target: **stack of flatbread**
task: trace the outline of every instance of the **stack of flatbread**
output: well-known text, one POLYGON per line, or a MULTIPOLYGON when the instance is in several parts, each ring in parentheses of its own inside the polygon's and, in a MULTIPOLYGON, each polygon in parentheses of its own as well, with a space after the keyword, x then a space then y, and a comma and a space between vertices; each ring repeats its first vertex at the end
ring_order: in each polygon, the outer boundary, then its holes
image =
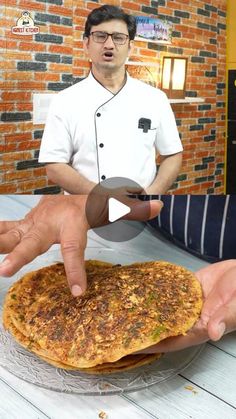
POLYGON ((86 261, 88 288, 84 295, 76 298, 71 295, 67 282, 63 263, 58 263, 27 274, 10 288, 5 299, 3 318, 4 326, 21 345, 34 353, 47 362, 57 367, 99 374, 118 372, 149 363, 159 358, 162 354, 132 354, 155 344, 168 337, 184 334, 191 328, 199 317, 202 305, 202 293, 200 284, 193 274, 184 268, 165 262, 146 262, 123 266, 97 261, 86 261))

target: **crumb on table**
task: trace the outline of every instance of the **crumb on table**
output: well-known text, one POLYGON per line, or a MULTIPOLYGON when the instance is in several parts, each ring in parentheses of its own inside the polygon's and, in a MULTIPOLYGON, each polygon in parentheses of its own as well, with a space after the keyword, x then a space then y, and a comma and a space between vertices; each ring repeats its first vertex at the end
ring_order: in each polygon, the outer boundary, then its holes
POLYGON ((192 386, 188 385, 184 387, 185 389, 190 390, 193 394, 197 394, 198 392, 195 390, 194 389, 192 386))
POLYGON ((99 416, 98 414, 99 419, 108 419, 108 414, 107 416, 106 412, 102 411, 100 411, 99 416))

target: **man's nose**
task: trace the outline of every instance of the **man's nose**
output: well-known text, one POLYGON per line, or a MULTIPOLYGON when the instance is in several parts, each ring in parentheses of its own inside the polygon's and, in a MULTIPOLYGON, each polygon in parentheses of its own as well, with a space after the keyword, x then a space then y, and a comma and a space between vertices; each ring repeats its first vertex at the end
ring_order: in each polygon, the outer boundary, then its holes
POLYGON ((112 35, 108 35, 108 37, 106 41, 105 40, 104 44, 107 48, 111 48, 115 46, 114 42, 112 38, 112 35))

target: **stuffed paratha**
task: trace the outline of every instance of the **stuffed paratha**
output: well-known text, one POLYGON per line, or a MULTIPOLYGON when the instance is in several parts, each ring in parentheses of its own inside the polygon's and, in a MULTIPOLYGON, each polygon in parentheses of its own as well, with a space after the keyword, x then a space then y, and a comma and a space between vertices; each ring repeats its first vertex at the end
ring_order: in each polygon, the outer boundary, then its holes
MULTIPOLYGON (((160 358, 163 355, 160 353, 153 354, 136 354, 128 355, 113 363, 107 363, 96 366, 90 368, 80 369, 80 372, 83 372, 87 374, 96 374, 98 375, 116 373, 122 372, 145 365, 149 364, 160 358)), ((58 368, 69 370, 77 370, 79 369, 68 364, 64 364, 58 360, 48 358, 47 353, 40 348, 36 343, 32 341, 20 332, 12 323, 10 317, 5 317, 4 324, 14 337, 18 343, 25 348, 33 352, 46 362, 58 368)))
POLYGON ((67 283, 63 264, 56 264, 26 275, 10 288, 5 301, 4 310, 4 325, 14 336, 14 328, 31 342, 31 351, 55 363, 78 369, 91 369, 100 365, 104 369, 104 365, 113 363, 128 355, 159 342, 167 337, 186 333, 198 319, 202 305, 202 297, 201 286, 193 274, 184 268, 165 262, 152 262, 138 263, 127 266, 116 266, 100 265, 90 262, 87 266, 88 289, 82 297, 73 298, 70 292, 67 283))

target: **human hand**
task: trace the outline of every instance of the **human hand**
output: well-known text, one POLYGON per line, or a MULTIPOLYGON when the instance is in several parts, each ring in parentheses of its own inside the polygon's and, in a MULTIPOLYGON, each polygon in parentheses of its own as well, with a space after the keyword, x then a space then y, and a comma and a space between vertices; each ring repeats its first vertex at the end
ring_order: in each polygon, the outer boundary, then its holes
POLYGON ((196 275, 202 286, 204 301, 200 318, 187 334, 175 337, 171 337, 164 340, 159 343, 141 351, 138 353, 169 352, 178 350, 205 342, 210 339, 217 342, 223 335, 232 331, 236 330, 236 260, 227 260, 210 265, 196 272, 196 275))
MULTIPOLYGON (((31 210, 23 220, 15 221, 4 221, 0 222, 0 253, 9 254, 0 265, 0 275, 9 277, 18 271, 21 267, 30 262, 39 255, 45 252, 55 243, 60 243, 68 282, 72 293, 75 296, 81 295, 86 290, 86 276, 84 262, 84 253, 87 241, 87 231, 95 225, 89 225, 86 216, 86 204, 88 196, 84 195, 63 196, 47 195, 41 199, 36 207, 31 210)), ((154 217, 159 214, 163 204, 159 201, 144 202, 137 200, 125 198, 125 199, 126 204, 130 206, 131 212, 124 217, 124 219, 143 221, 154 217)), ((96 217, 96 226, 107 224, 107 209, 106 205, 104 211, 100 206, 100 212, 96 217)))
POLYGON ((45 252, 55 243, 61 243, 61 249, 65 265, 68 282, 73 295, 79 295, 86 286, 86 280, 84 264, 84 252, 86 245, 87 238, 86 234, 89 227, 86 219, 84 210, 87 196, 83 195, 78 197, 66 196, 54 196, 44 196, 36 206, 27 214, 23 220, 15 221, 4 221, 0 222, 0 253, 9 254, 0 265, 0 275, 5 276, 10 276, 17 272, 21 267, 30 262, 39 255, 45 252))

